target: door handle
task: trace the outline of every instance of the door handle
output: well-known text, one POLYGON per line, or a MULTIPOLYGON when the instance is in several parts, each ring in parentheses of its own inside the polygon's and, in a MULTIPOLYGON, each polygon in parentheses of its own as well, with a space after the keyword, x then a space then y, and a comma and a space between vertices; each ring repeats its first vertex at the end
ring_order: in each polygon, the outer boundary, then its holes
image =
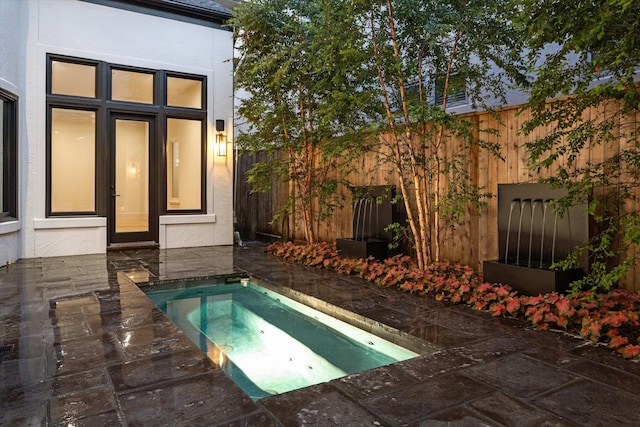
POLYGON ((120 197, 120 195, 118 194, 112 193, 112 195, 110 196, 115 197, 120 197))

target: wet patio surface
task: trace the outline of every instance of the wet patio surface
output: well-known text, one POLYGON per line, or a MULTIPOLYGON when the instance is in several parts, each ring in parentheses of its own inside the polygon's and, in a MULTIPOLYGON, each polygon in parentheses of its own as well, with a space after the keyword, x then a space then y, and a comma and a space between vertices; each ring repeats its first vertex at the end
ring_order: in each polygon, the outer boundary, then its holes
POLYGON ((617 357, 612 351, 560 333, 535 330, 527 324, 511 319, 498 319, 484 313, 377 287, 362 280, 289 263, 265 254, 263 246, 252 246, 110 252, 110 254, 22 260, 0 269, 0 425, 149 426, 167 425, 240 426, 420 426, 443 425, 476 426, 597 426, 640 425, 640 364, 617 357), (420 357, 253 402, 152 304, 136 284, 197 277, 244 274, 299 291, 432 343, 420 357))

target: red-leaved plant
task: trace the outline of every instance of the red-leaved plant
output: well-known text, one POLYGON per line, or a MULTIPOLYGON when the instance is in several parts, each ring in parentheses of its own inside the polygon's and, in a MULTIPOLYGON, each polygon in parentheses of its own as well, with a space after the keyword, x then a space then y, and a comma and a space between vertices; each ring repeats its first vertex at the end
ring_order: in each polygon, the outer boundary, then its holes
POLYGON ((431 297, 437 300, 466 304, 475 309, 488 311, 494 316, 509 316, 526 319, 540 329, 556 328, 578 333, 586 339, 604 344, 617 351, 625 358, 633 358, 640 354, 640 329, 639 325, 640 299, 638 295, 621 290, 600 294, 589 292, 567 295, 552 293, 535 296, 520 295, 508 285, 485 283, 480 275, 467 266, 457 264, 437 263, 430 265, 424 270, 420 270, 409 256, 397 255, 382 262, 372 259, 353 259, 340 257, 335 246, 327 243, 305 244, 300 245, 290 242, 279 242, 268 246, 268 252, 290 261, 319 268, 331 269, 346 275, 356 275, 380 286, 389 287, 394 286, 403 291, 431 297))

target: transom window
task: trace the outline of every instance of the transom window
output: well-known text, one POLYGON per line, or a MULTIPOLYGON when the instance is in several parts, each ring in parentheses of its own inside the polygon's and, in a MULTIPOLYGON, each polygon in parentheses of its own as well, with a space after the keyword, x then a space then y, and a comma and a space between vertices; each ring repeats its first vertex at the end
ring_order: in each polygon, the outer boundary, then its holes
POLYGON ((136 102, 146 104, 154 104, 154 74, 150 73, 115 69, 111 69, 111 99, 117 101, 136 102))
POLYGON ((175 107, 180 107, 200 109, 203 104, 202 80, 198 80, 168 76, 167 79, 167 105, 175 107))
POLYGON ((206 159, 206 77, 161 70, 143 69, 78 58, 48 55, 47 108, 47 216, 108 215, 111 197, 118 196, 110 189, 115 175, 111 158, 113 136, 109 124, 113 114, 127 114, 135 118, 151 118, 154 127, 148 155, 151 163, 165 162, 160 168, 152 164, 149 170, 150 203, 152 212, 201 213, 206 205, 204 188, 206 159))
POLYGON ((58 61, 51 61, 51 94, 75 96, 94 98, 96 97, 96 66, 83 64, 58 61))

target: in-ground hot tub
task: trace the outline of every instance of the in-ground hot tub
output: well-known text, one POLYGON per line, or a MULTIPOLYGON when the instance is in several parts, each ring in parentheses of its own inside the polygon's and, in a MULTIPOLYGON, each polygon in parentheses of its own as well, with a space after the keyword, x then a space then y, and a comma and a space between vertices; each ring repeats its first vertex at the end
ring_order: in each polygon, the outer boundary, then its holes
POLYGON ((412 358, 419 354, 366 331, 253 283, 211 284, 200 283, 194 286, 163 290, 147 290, 147 294, 168 316, 179 327, 254 400, 334 379, 350 374, 412 358))

